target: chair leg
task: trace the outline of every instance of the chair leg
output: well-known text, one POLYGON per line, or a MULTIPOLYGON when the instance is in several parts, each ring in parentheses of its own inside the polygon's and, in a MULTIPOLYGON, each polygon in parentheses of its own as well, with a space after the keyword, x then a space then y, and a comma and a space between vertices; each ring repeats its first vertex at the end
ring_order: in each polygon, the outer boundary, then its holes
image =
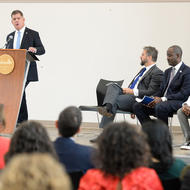
POLYGON ((96 112, 97 115, 98 125, 100 124, 99 118, 99 114, 100 113, 96 112))
POLYGON ((114 119, 113 122, 117 122, 117 114, 116 114, 114 119))
POLYGON ((136 117, 136 125, 140 125, 139 121, 136 117))
POLYGON ((124 121, 126 121, 126 118, 124 113, 123 116, 124 121))
POLYGON ((172 121, 172 119, 174 118, 170 117, 168 119, 168 124, 169 130, 171 134, 171 135, 173 139, 173 134, 172 121))

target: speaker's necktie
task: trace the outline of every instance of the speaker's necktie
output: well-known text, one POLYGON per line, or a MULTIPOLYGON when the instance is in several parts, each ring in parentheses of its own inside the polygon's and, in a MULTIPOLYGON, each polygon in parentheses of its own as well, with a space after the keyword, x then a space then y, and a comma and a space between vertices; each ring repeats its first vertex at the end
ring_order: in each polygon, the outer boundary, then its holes
POLYGON ((17 35, 18 33, 17 38, 16 45, 16 49, 20 49, 21 36, 21 32, 19 30, 18 32, 17 35))
POLYGON ((129 88, 131 89, 135 89, 134 88, 139 79, 143 74, 146 70, 146 67, 144 67, 140 72, 139 74, 136 78, 132 83, 129 88))

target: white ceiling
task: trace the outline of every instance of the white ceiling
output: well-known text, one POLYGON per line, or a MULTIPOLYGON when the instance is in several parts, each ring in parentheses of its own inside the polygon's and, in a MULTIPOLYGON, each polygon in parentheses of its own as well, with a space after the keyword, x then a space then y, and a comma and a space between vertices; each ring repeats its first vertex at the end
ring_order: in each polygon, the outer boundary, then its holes
POLYGON ((190 2, 190 0, 0 0, 0 3, 30 3, 59 3, 63 2, 64 3, 139 3, 158 2, 156 3, 160 2, 164 3, 165 1, 165 3, 170 2, 190 2))

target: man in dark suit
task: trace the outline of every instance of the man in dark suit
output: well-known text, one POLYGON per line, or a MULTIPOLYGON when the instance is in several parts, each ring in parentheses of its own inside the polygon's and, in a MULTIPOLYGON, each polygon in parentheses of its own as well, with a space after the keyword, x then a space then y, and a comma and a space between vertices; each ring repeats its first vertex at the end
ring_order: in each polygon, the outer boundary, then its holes
POLYGON ((187 99, 190 94, 190 68, 181 61, 182 57, 182 50, 179 46, 175 45, 168 48, 167 53, 167 58, 168 62, 171 67, 164 72, 164 78, 159 91, 155 94, 154 101, 149 104, 146 106, 140 103, 135 103, 133 107, 134 112, 139 120, 141 124, 142 124, 150 119, 149 115, 153 115, 167 124, 168 124, 168 117, 173 115, 181 106, 183 102, 187 100, 187 99))
POLYGON ((82 119, 81 111, 76 107, 72 106, 68 107, 61 112, 59 116, 58 121, 56 121, 56 126, 58 129, 60 137, 59 137, 54 141, 54 145, 58 156, 61 163, 65 166, 68 173, 80 171, 85 172, 89 169, 94 167, 91 160, 92 152, 95 150, 91 147, 82 145, 75 143, 71 137, 75 135, 75 134, 79 132, 82 119))
MULTIPOLYGON (((45 50, 43 45, 40 39, 39 33, 26 27, 25 26, 25 19, 22 12, 19 10, 14 10, 11 15, 13 25, 16 30, 8 35, 7 37, 7 41, 6 48, 9 49, 26 49, 31 52, 37 55, 41 55, 45 53, 45 50)), ((25 91, 24 89, 21 105, 17 123, 19 123, 25 120, 28 120, 28 114, 26 102, 25 91)), ((26 82, 25 87, 29 84, 30 81, 38 81, 38 76, 36 62, 31 62, 30 65, 26 82)))
MULTIPOLYGON (((133 114, 133 105, 136 101, 136 97, 143 98, 144 95, 150 96, 154 94, 159 88, 163 77, 163 72, 154 64, 157 60, 158 51, 154 47, 148 46, 143 48, 143 51, 141 57, 141 64, 143 67, 140 71, 134 78, 131 83, 130 83, 128 88, 119 88, 117 85, 113 84, 109 85, 107 89, 103 104, 105 106, 99 109, 99 113, 103 115, 101 122, 99 127, 102 128, 108 123, 113 121, 115 116, 116 110, 119 109, 126 111, 132 112, 133 114)), ((90 141, 93 142, 93 140, 90 141)))

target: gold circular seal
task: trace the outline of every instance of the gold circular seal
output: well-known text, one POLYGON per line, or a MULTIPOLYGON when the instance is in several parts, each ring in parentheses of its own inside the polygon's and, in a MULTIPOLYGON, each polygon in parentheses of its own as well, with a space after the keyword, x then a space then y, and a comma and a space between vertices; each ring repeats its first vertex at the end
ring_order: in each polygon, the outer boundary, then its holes
POLYGON ((12 72, 14 68, 14 62, 13 58, 9 55, 8 54, 4 54, 0 56, 0 73, 3 74, 8 74, 12 72))

